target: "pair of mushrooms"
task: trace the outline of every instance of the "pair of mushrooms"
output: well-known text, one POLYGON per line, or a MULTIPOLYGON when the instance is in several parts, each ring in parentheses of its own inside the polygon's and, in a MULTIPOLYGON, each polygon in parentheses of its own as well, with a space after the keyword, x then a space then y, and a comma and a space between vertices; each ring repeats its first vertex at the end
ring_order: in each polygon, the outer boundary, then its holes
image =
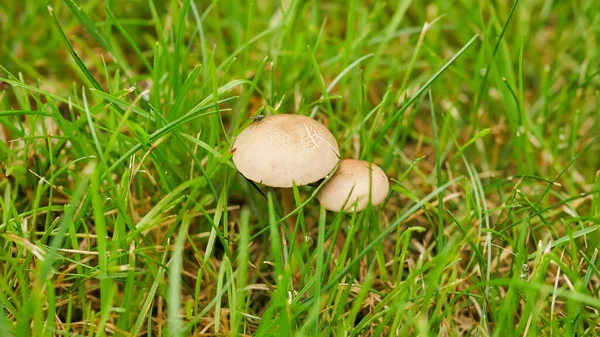
POLYGON ((290 189, 294 183, 298 186, 314 183, 328 176, 339 162, 338 170, 334 174, 320 190, 317 197, 325 209, 332 211, 360 211, 366 208, 370 201, 375 207, 386 198, 389 190, 388 178, 380 167, 374 164, 359 160, 349 159, 340 160, 338 143, 324 125, 307 116, 287 114, 280 114, 258 119, 242 131, 237 137, 233 145, 233 160, 239 172, 252 181, 273 187, 290 189))

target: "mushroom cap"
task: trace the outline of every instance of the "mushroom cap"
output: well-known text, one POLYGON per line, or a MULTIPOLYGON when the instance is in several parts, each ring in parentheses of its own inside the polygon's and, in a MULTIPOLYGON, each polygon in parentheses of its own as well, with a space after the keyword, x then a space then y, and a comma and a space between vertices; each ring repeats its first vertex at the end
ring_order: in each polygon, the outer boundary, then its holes
POLYGON ((294 182, 299 186, 313 183, 327 176, 335 167, 339 161, 339 149, 336 140, 324 125, 307 116, 287 114, 278 114, 256 121, 243 130, 237 137, 233 145, 233 160, 239 172, 249 179, 253 181, 274 187, 287 188, 292 187, 294 182))
POLYGON ((322 187, 318 194, 318 199, 325 209, 338 212, 343 210, 348 212, 353 210, 356 202, 356 211, 362 211, 368 206, 370 194, 371 203, 375 206, 381 203, 387 196, 389 189, 389 181, 382 169, 375 164, 360 160, 348 159, 340 160, 339 168, 329 181, 322 187))

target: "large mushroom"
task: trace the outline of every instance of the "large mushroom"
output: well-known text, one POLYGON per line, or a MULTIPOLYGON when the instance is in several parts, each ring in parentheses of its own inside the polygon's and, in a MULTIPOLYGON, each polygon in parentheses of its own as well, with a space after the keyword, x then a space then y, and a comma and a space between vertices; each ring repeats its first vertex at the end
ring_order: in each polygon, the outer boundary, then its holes
POLYGON ((289 213, 293 210, 291 187, 295 184, 299 186, 310 184, 325 178, 336 166, 339 161, 339 150, 338 145, 334 137, 324 125, 307 116, 288 114, 279 114, 256 120, 242 131, 235 140, 232 148, 233 154, 233 161, 240 173, 249 180, 269 186, 281 189, 283 200, 284 212, 289 213))
POLYGON ((294 182, 298 186, 313 183, 327 176, 335 167, 339 161, 339 149, 336 140, 324 125, 307 116, 287 114, 280 114, 264 118, 251 124, 238 135, 233 145, 233 160, 239 172, 252 181, 273 187, 286 188, 292 187, 294 182))
POLYGON ((375 206, 384 201, 389 191, 389 182, 387 177, 381 168, 374 164, 365 161, 352 159, 345 159, 340 161, 338 170, 320 190, 317 197, 319 201, 325 209, 332 211, 339 212, 343 211, 347 212, 364 210, 370 202, 375 206))

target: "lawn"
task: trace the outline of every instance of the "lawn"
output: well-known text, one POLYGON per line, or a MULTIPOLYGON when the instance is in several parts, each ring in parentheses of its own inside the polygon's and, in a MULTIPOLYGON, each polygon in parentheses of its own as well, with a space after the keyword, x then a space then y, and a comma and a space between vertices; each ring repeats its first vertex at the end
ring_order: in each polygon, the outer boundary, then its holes
POLYGON ((600 3, 596 0, 446 1, 360 0, 220 0, 0 0, 0 337, 59 336, 600 336, 600 3), (246 180, 234 166, 232 144, 243 129, 279 113, 306 115, 324 124, 338 141, 340 157, 367 160, 383 168, 391 187, 383 203, 358 212, 330 212, 321 207, 316 197, 324 182, 292 188, 291 215, 280 190, 246 180))

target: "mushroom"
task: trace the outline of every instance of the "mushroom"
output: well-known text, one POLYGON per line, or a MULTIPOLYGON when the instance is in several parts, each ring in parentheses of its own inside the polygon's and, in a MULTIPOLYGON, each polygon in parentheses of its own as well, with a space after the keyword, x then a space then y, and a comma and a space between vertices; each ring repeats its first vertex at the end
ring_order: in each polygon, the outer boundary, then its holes
POLYGON ((389 182, 387 177, 381 168, 374 164, 365 161, 352 159, 345 159, 340 161, 338 170, 320 190, 317 197, 319 201, 325 209, 338 212, 343 211, 352 211, 354 208, 357 212, 364 210, 370 201, 375 206, 381 203, 387 196, 389 189, 389 182))
POLYGON ((268 186, 280 188, 282 192, 284 210, 287 214, 292 211, 292 198, 291 187, 295 184, 299 186, 310 184, 325 178, 336 166, 339 161, 339 150, 338 145, 334 137, 324 125, 304 115, 280 114, 257 119, 240 133, 234 142, 232 149, 234 163, 241 174, 248 179, 268 186))
POLYGON ((315 182, 323 178, 333 170, 339 160, 339 150, 336 140, 324 125, 305 115, 280 114, 267 117, 253 123, 242 131, 237 137, 233 145, 233 160, 239 172, 252 181, 273 187, 286 188, 292 187, 294 182, 299 186, 315 182))

